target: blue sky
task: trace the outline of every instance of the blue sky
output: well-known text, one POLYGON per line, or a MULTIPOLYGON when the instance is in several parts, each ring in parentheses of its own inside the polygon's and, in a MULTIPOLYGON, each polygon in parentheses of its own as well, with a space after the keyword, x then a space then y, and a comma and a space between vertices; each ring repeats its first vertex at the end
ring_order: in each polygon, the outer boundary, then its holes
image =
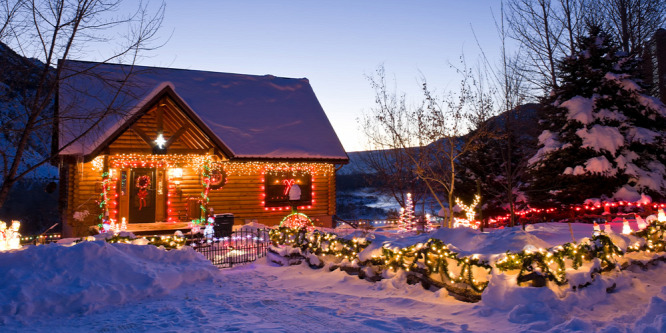
POLYGON ((459 78, 448 64, 456 63, 463 51, 468 59, 476 59, 479 50, 474 39, 473 28, 486 53, 491 57, 498 54, 499 44, 493 21, 493 12, 498 15, 500 2, 487 0, 453 1, 389 1, 166 1, 165 21, 159 35, 168 43, 139 61, 142 65, 261 75, 268 74, 285 77, 308 78, 342 143, 347 151, 365 150, 367 146, 356 121, 362 113, 373 107, 374 95, 366 77, 383 64, 390 79, 396 78, 398 89, 418 97, 420 76, 441 91, 456 88, 459 78))

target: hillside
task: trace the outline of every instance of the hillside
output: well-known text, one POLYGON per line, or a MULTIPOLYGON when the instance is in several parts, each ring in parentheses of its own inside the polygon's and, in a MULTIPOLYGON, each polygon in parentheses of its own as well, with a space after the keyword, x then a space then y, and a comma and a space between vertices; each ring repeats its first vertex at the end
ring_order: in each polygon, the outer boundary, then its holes
MULTIPOLYGON (((28 118, 27 106, 35 94, 44 65, 38 60, 25 58, 15 52, 4 44, 0 43, 0 125, 2 129, 0 133, 0 152, 4 158, 0 158, 0 183, 16 152, 17 143, 28 118)), ((22 232, 27 235, 41 232, 50 226, 57 215, 57 193, 55 183, 57 179, 57 168, 47 163, 27 175, 12 188, 7 201, 0 209, 0 220, 19 219, 22 223, 22 232)), ((37 126, 29 138, 26 152, 22 158, 19 173, 25 170, 29 166, 39 162, 46 158, 50 152, 54 109, 53 97, 49 97, 50 101, 49 106, 38 119, 37 126)), ((47 75, 53 75, 52 69, 47 75)))
MULTIPOLYGON (((375 185, 380 181, 374 177, 375 172, 368 162, 372 155, 382 151, 366 151, 348 152, 350 161, 337 172, 337 187, 338 195, 337 199, 338 215, 344 218, 362 218, 383 219, 390 209, 399 209, 399 205, 389 196, 381 192, 375 185)), ((538 122, 540 105, 531 103, 520 106, 510 114, 512 118, 507 118, 508 113, 503 113, 489 119, 486 125, 495 129, 504 128, 505 122, 509 119, 511 129, 518 134, 519 142, 535 142, 539 132, 538 122)), ((439 211, 438 205, 433 198, 426 196, 425 210, 433 209, 439 211)), ((533 149, 526 149, 527 152, 533 149)), ((537 147, 529 147, 535 149, 537 147)))

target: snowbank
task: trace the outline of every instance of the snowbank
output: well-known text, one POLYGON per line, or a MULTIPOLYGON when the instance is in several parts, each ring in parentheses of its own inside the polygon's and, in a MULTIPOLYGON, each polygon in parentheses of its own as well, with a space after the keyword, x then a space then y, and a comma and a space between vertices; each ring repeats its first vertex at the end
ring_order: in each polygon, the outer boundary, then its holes
POLYGON ((110 244, 103 241, 82 242, 73 246, 54 244, 38 246, 27 246, 20 250, 0 252, 0 274, 3 278, 3 282, 0 286, 0 323, 6 323, 13 320, 26 321, 39 316, 50 315, 79 315, 141 299, 169 294, 173 290, 188 285, 212 280, 218 271, 212 264, 201 255, 187 247, 182 250, 165 251, 153 246, 143 246, 127 244, 110 244))

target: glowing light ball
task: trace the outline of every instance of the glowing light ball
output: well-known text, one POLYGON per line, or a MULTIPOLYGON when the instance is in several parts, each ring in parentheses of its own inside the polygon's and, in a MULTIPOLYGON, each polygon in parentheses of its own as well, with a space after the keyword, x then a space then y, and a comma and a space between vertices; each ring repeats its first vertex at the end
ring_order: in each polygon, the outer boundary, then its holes
POLYGON ((283 219, 279 225, 280 227, 297 228, 306 228, 310 230, 314 228, 314 225, 311 220, 308 216, 302 213, 293 213, 288 215, 283 219))

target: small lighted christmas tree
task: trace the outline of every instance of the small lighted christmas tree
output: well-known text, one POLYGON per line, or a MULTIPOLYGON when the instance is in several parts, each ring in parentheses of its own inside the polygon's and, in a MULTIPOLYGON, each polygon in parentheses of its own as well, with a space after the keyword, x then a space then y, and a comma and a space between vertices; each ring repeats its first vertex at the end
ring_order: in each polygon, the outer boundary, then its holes
POLYGON ((426 214, 425 217, 425 231, 428 232, 429 232, 435 229, 435 225, 432 218, 430 214, 426 214))
POLYGON ((416 221, 414 213, 414 207, 411 195, 411 193, 407 193, 407 198, 405 202, 405 206, 401 210, 401 214, 399 223, 400 231, 402 232, 406 232, 415 230, 415 223, 416 221))

